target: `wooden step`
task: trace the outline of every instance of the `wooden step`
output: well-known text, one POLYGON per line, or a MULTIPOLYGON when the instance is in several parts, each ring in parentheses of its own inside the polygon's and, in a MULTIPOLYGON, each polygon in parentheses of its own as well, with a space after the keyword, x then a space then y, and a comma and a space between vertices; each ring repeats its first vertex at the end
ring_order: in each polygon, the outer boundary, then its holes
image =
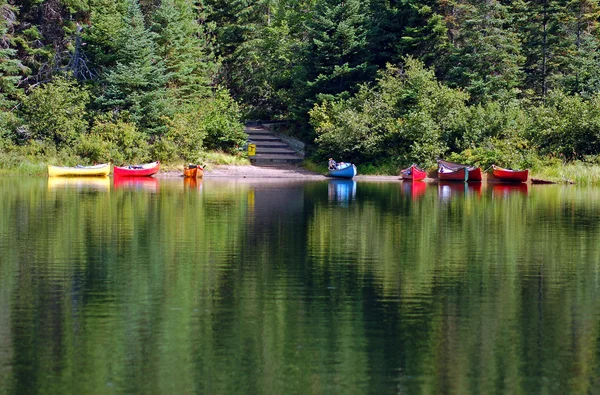
POLYGON ((282 154, 258 154, 251 158, 251 162, 258 165, 271 164, 283 164, 287 163, 292 164, 300 164, 303 160, 302 158, 296 155, 282 154))
POLYGON ((249 140, 252 140, 253 142, 266 141, 280 141, 282 140, 273 135, 257 135, 255 136, 249 136, 249 140))
POLYGON ((291 149, 287 148, 287 146, 283 147, 269 147, 261 146, 257 145, 256 150, 257 154, 287 154, 296 156, 296 152, 291 149))

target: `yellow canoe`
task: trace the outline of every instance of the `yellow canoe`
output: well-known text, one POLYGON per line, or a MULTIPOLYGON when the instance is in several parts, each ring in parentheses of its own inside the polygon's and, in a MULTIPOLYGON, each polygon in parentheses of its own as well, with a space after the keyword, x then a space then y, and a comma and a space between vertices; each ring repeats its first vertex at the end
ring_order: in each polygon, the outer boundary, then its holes
POLYGON ((48 165, 48 177, 61 176, 105 176, 109 175, 111 168, 110 164, 98 164, 100 165, 90 166, 64 167, 48 165))

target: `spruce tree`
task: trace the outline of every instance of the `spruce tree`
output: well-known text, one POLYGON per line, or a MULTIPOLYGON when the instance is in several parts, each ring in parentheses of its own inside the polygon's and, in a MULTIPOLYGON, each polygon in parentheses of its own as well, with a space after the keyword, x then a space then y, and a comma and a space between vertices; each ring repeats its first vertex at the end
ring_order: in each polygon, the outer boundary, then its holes
POLYGON ((458 23, 460 28, 456 30, 453 53, 449 60, 450 64, 450 77, 460 86, 464 87, 470 93, 473 100, 477 102, 515 97, 518 88, 522 83, 524 76, 522 69, 524 58, 520 53, 520 46, 517 36, 511 29, 512 23, 506 7, 496 0, 472 1, 457 5, 458 23))
POLYGON ((564 24, 560 21, 565 18, 566 4, 567 0, 519 0, 511 4, 512 11, 515 18, 515 24, 519 38, 522 43, 523 51, 526 57, 524 68, 526 75, 526 87, 533 90, 537 97, 545 98, 552 87, 553 76, 560 72, 562 61, 559 56, 565 50, 564 46, 569 44, 565 36, 564 24))
POLYGON ((105 72, 103 84, 103 93, 96 101, 103 109, 112 111, 113 113, 126 111, 131 117, 142 129, 151 134, 160 133, 164 128, 163 117, 167 108, 166 104, 165 85, 171 76, 166 72, 163 62, 157 54, 156 45, 154 41, 156 35, 146 28, 141 10, 137 0, 127 0, 128 4, 123 27, 120 32, 120 38, 116 55, 116 65, 105 72))
POLYGON ((562 21, 565 27, 566 49, 563 54, 558 56, 561 65, 559 74, 555 78, 560 86, 568 92, 590 95, 600 91, 600 56, 598 52, 600 45, 599 29, 600 7, 597 0, 570 0, 567 5, 567 15, 562 21))
POLYGON ((398 59, 408 55, 412 56, 421 60, 427 65, 439 68, 443 68, 442 62, 445 60, 449 52, 450 46, 449 40, 450 36, 447 21, 450 18, 445 18, 443 13, 444 9, 437 4, 437 1, 407 0, 403 5, 400 15, 405 23, 401 35, 396 42, 398 55, 398 59))
POLYGON ((18 91, 17 85, 20 79, 21 64, 16 57, 16 51, 11 45, 13 38, 9 32, 16 22, 16 12, 15 8, 9 5, 6 0, 0 1, 0 110, 5 109, 17 97, 18 91))
POLYGON ((360 83, 364 82, 371 78, 373 69, 369 67, 366 36, 367 30, 367 15, 359 0, 350 0, 342 2, 334 0, 324 0, 317 3, 311 19, 307 21, 306 27, 308 40, 304 57, 302 81, 300 83, 302 87, 301 96, 304 100, 296 111, 298 116, 305 117, 309 109, 319 100, 330 100, 340 96, 346 96, 357 91, 360 83))
POLYGON ((120 34, 125 28, 125 14, 127 10, 127 5, 124 0, 90 0, 89 24, 85 26, 82 33, 82 37, 86 45, 86 51, 96 71, 99 73, 105 68, 113 67, 115 65, 120 43, 120 34))
POLYGON ((158 53, 164 61, 168 76, 167 86, 174 97, 181 101, 190 101, 210 95, 217 67, 209 40, 202 27, 198 23, 197 9, 193 0, 163 0, 153 17, 153 30, 157 35, 157 49, 158 53))

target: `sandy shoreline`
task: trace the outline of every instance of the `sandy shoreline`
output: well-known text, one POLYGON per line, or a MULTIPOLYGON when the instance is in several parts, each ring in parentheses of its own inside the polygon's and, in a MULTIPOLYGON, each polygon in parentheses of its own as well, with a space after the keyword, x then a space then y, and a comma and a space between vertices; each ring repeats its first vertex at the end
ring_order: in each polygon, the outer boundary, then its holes
MULTIPOLYGON (((257 166, 218 165, 214 166, 209 166, 204 172, 204 178, 230 178, 234 179, 238 178, 267 179, 286 179, 309 180, 326 180, 331 178, 321 174, 312 172, 300 167, 291 165, 283 165, 275 167, 271 166, 257 166)), ((359 174, 354 178, 358 180, 385 181, 398 181, 400 176, 368 176, 359 174)), ((182 171, 172 170, 174 171, 161 171, 155 177, 164 178, 182 177, 182 171)))

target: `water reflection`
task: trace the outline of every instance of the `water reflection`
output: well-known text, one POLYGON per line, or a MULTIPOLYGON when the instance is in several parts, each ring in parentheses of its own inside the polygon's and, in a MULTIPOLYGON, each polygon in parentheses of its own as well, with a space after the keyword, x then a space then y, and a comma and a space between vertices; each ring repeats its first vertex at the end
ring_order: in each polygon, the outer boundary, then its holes
POLYGON ((441 201, 448 201, 454 198, 471 196, 475 196, 480 197, 482 193, 482 182, 465 183, 467 182, 451 182, 439 181, 438 184, 438 195, 441 201))
POLYGON ((106 175, 101 177, 48 177, 48 190, 70 189, 84 191, 86 190, 91 191, 110 191, 110 178, 106 175))
POLYGON ((426 184, 362 183, 354 198, 355 186, 337 187, 325 181, 308 182, 204 180, 202 193, 184 193, 181 179, 160 179, 160 194, 149 194, 134 187, 126 193, 87 193, 88 188, 48 188, 46 179, 0 179, 0 394, 55 393, 275 393, 408 393, 486 394, 491 393, 595 393, 599 387, 600 355, 600 221, 600 189, 553 186, 531 189, 529 198, 492 201, 492 190, 476 199, 463 197, 478 193, 479 189, 453 190, 431 184, 426 187, 458 197, 446 205, 432 189, 413 204, 412 191, 423 191, 426 184), (353 203, 347 210, 332 202, 338 202, 338 194, 353 203))
POLYGON ((448 201, 453 198, 462 197, 467 193, 468 187, 467 182, 450 182, 438 181, 438 195, 441 201, 448 201))
POLYGON ((499 198, 506 198, 512 195, 527 195, 529 191, 529 187, 527 183, 492 183, 492 196, 499 198))
POLYGON ((328 200, 331 202, 345 203, 346 204, 356 199, 356 191, 357 185, 355 180, 330 180, 328 186, 328 200))
POLYGON ((115 189, 136 190, 145 191, 154 193, 158 192, 159 188, 159 180, 153 177, 114 177, 114 185, 115 189))
POLYGON ((200 191, 202 190, 203 182, 203 178, 189 177, 184 177, 183 179, 184 187, 187 189, 200 191))
POLYGON ((427 183, 422 181, 402 181, 401 186, 403 195, 410 196, 414 200, 415 200, 424 195, 426 191, 427 187, 427 183))

